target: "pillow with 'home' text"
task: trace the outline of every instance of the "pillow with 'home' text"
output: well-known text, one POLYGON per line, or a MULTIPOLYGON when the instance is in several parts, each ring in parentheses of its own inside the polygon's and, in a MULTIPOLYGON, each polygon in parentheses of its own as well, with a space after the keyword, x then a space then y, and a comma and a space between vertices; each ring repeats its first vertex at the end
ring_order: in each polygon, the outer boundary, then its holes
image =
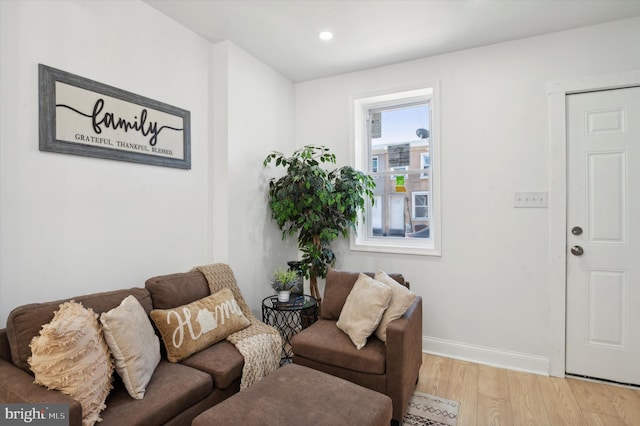
POLYGON ((171 309, 156 309, 151 311, 150 315, 161 335, 167 352, 167 359, 172 362, 177 362, 218 342, 233 333, 249 326, 250 322, 242 312, 230 289, 224 289, 216 293, 188 304, 171 309))

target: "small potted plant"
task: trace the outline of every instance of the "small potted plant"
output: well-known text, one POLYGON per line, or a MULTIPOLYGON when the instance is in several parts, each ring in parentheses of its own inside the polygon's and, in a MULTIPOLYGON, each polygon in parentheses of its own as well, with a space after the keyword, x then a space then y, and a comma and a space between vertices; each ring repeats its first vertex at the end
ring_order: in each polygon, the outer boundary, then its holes
POLYGON ((289 301, 290 293, 292 288, 296 287, 298 280, 298 276, 296 271, 288 270, 281 268, 275 271, 272 278, 271 282, 271 286, 278 294, 278 301, 283 302, 289 301))

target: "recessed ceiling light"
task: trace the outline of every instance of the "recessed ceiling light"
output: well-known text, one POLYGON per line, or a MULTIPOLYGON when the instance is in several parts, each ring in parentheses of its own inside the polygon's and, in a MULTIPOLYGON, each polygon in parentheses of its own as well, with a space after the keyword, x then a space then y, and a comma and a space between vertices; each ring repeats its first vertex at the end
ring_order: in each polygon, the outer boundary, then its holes
POLYGON ((333 33, 329 31, 321 31, 318 35, 318 37, 322 40, 327 41, 332 39, 333 37, 333 33))

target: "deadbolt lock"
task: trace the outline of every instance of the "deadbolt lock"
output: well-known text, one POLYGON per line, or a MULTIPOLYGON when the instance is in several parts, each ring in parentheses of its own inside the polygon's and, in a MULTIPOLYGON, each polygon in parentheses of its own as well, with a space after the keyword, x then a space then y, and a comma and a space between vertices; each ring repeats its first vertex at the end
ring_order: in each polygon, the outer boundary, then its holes
POLYGON ((572 234, 577 236, 582 234, 583 232, 582 228, 580 226, 576 226, 572 228, 571 231, 572 234))

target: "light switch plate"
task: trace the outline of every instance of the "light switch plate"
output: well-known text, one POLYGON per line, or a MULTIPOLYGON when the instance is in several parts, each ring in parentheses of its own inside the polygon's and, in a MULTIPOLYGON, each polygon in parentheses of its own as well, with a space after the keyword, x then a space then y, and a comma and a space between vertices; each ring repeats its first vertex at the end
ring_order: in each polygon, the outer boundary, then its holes
POLYGON ((531 191, 522 191, 520 192, 515 192, 514 203, 514 207, 519 208, 546 208, 548 195, 546 191, 541 191, 537 192, 531 191))

